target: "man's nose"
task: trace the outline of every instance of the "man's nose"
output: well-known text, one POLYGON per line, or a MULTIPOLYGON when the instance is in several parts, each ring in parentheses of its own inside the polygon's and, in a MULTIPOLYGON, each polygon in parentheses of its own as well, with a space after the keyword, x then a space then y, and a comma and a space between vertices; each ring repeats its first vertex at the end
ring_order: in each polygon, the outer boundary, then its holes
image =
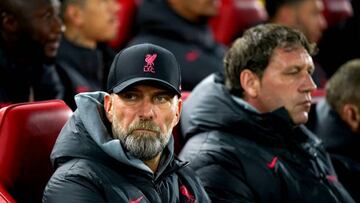
POLYGON ((154 105, 151 101, 150 99, 144 99, 139 108, 139 117, 143 119, 153 119, 155 116, 154 105))
POLYGON ((303 82, 301 86, 301 89, 299 89, 303 92, 310 92, 314 91, 317 87, 317 86, 312 78, 313 77, 309 74, 308 74, 304 77, 303 82))
POLYGON ((319 20, 319 28, 322 30, 320 31, 324 31, 328 26, 327 22, 324 15, 321 15, 318 20, 319 20))
POLYGON ((65 26, 64 26, 62 21, 60 17, 57 15, 53 17, 52 21, 50 26, 51 26, 52 31, 57 33, 61 33, 65 30, 65 26))

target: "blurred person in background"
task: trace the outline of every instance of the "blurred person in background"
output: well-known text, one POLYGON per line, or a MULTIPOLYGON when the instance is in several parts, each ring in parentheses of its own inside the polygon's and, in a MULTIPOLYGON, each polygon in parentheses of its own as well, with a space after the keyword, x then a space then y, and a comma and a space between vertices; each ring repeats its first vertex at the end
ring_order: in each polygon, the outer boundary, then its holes
POLYGON ((341 66, 329 80, 326 86, 326 98, 318 103, 317 102, 316 109, 317 121, 315 127, 315 132, 323 141, 326 148, 330 154, 336 171, 340 181, 342 182, 357 202, 360 202, 360 195, 359 191, 360 183, 360 92, 358 89, 360 86, 360 58, 349 61, 341 66))
MULTIPOLYGON (((323 38, 319 43, 319 48, 320 50, 315 59, 323 66, 328 78, 332 76, 341 65, 345 63, 349 60, 356 58, 360 58, 360 0, 351 0, 351 8, 346 9, 344 8, 343 12, 349 12, 345 15, 352 15, 343 21, 329 27, 324 34, 323 38)), ((334 5, 336 2, 334 0, 334 5)))
MULTIPOLYGON (((269 22, 284 25, 292 28, 297 29, 303 33, 311 43, 318 43, 327 27, 327 23, 323 13, 324 8, 324 4, 322 0, 265 0, 265 5, 269 18, 269 22)), ((314 81, 320 89, 324 86, 327 80, 327 77, 323 66, 315 61, 316 68, 313 77, 314 81)))
POLYGON ((57 53, 62 30, 62 23, 59 17, 59 2, 56 0, 1 0, 0 3, 0 97, 0 107, 13 103, 52 99, 63 99, 63 87, 55 68, 54 63, 54 59, 57 53))
POLYGON ((187 91, 192 90, 195 85, 208 75, 222 70, 222 60, 224 52, 224 48, 214 40, 212 33, 208 24, 209 18, 217 15, 220 4, 220 0, 144 0, 140 5, 137 14, 137 26, 138 32, 130 42, 130 45, 148 42, 159 45, 170 50, 176 57, 179 62, 182 69, 182 89, 187 91))
POLYGON ((58 70, 66 88, 65 101, 74 111, 75 105, 74 96, 78 93, 90 91, 103 90, 107 74, 115 54, 109 46, 105 42, 109 41, 116 36, 119 23, 117 16, 119 9, 119 5, 117 0, 62 0, 61 13, 66 29, 63 35, 57 57, 57 63, 60 65, 58 70))
POLYGON ((322 0, 266 0, 265 6, 271 23, 276 23, 284 25, 293 28, 297 29, 303 33, 307 37, 310 42, 314 43, 318 43, 321 38, 324 31, 327 27, 327 23, 324 17, 323 13, 324 5, 322 0))

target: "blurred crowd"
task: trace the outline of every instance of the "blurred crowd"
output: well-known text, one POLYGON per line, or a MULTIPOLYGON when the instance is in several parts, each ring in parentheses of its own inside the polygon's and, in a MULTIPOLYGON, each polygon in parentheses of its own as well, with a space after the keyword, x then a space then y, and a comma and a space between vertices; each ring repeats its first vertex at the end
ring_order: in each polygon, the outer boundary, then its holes
POLYGON ((1 50, 1 70, 0 101, 2 107, 12 103, 57 98, 64 99, 71 108, 75 109, 74 96, 78 93, 97 90, 103 90, 109 68, 116 52, 130 45, 148 42, 162 46, 174 53, 182 68, 182 90, 189 91, 210 73, 223 71, 222 62, 224 53, 235 39, 241 36, 244 30, 257 24, 270 22, 282 24, 302 31, 310 41, 318 44, 318 52, 314 57, 316 68, 313 78, 319 89, 323 88, 328 80, 340 65, 351 59, 359 57, 360 26, 358 1, 340 0, 298 1, 222 0, 199 0, 195 2, 188 0, 181 1, 177 0, 94 0, 88 1, 82 0, 42 1, 29 7, 21 0, 12 1, 4 0, 1 4, 1 50))

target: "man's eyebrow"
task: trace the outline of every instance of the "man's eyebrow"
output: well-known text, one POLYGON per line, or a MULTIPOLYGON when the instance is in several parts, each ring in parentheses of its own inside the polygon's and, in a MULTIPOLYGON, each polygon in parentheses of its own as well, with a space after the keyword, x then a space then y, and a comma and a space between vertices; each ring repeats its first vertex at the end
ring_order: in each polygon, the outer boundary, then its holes
POLYGON ((158 89, 160 90, 156 91, 156 93, 163 94, 174 94, 174 93, 168 90, 164 89, 158 89))
POLYGON ((312 65, 308 67, 308 71, 309 70, 312 72, 316 71, 315 70, 315 66, 313 65, 312 65))

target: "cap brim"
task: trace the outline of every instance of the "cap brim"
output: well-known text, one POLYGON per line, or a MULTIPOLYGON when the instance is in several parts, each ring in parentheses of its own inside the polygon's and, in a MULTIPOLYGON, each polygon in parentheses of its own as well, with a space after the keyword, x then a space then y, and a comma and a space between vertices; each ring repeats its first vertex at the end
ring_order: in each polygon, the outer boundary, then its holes
POLYGON ((112 91, 114 93, 119 93, 128 87, 135 84, 145 82, 153 82, 166 88, 180 96, 181 94, 181 92, 171 84, 163 80, 155 78, 141 77, 137 77, 139 78, 133 78, 121 83, 113 88, 112 91))

